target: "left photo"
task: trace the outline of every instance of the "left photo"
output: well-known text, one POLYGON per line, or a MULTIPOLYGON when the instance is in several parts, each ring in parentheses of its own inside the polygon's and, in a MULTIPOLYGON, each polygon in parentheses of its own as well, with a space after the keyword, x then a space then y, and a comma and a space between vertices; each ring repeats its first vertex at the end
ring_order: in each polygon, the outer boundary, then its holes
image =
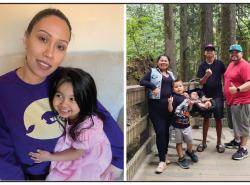
POLYGON ((124 136, 123 132, 124 124, 124 54, 124 5, 113 4, 0 4, 0 23, 5 26, 0 28, 1 37, 0 50, 0 83, 1 87, 0 100, 0 181, 119 181, 124 181, 124 136))

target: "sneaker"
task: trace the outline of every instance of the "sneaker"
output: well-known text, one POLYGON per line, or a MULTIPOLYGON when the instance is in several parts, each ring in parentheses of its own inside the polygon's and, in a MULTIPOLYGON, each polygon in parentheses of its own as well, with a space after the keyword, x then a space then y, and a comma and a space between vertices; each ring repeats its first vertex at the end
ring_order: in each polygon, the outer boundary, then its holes
POLYGON ((234 138, 233 140, 228 143, 225 143, 225 147, 231 149, 238 149, 240 145, 240 143, 236 142, 234 138))
POLYGON ((177 162, 177 163, 180 167, 184 169, 188 169, 189 168, 189 164, 188 160, 184 157, 181 159, 179 158, 177 162))
POLYGON ((157 174, 161 174, 166 168, 166 163, 161 161, 156 169, 155 173, 157 174))
POLYGON ((198 156, 194 153, 193 149, 191 153, 190 154, 187 150, 186 153, 186 155, 190 157, 193 162, 198 162, 198 156))
POLYGON ((245 151, 244 148, 240 147, 237 151, 238 152, 236 152, 232 155, 232 159, 235 160, 240 160, 245 158, 248 157, 248 153, 247 148, 245 151))

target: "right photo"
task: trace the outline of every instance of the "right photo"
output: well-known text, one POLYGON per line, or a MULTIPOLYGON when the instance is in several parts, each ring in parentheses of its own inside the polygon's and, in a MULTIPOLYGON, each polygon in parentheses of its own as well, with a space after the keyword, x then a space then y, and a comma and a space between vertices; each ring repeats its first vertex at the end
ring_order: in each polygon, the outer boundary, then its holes
POLYGON ((250 122, 250 4, 126 4, 126 64, 127 68, 126 95, 126 111, 127 115, 126 130, 127 163, 126 168, 127 181, 250 181, 250 157, 248 159, 250 122))

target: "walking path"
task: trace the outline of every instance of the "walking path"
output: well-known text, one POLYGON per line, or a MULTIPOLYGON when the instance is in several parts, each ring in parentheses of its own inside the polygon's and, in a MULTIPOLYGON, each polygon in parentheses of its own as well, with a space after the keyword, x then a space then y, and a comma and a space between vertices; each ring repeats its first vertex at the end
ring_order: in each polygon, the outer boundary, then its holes
MULTIPOLYGON (((232 160, 231 158, 232 154, 237 150, 235 149, 226 149, 225 153, 217 153, 215 146, 216 146, 216 133, 215 128, 209 128, 208 135, 207 147, 208 146, 204 152, 196 152, 199 158, 199 163, 191 163, 190 169, 183 169, 178 166, 176 162, 178 159, 176 152, 174 143, 170 143, 168 159, 172 162, 167 166, 167 169, 161 174, 155 174, 154 172, 158 164, 158 158, 156 148, 154 145, 152 153, 151 153, 145 158, 144 162, 141 166, 132 180, 135 181, 250 181, 250 155, 248 158, 238 161, 232 160)), ((196 149, 197 145, 201 142, 202 134, 202 129, 201 128, 197 129, 193 129, 193 148, 196 149)), ((223 143, 231 141, 233 138, 233 133, 231 129, 223 127, 223 131, 222 140, 223 143)), ((248 147, 250 152, 250 142, 248 142, 248 147)), ((186 148, 186 144, 182 145, 186 148)))

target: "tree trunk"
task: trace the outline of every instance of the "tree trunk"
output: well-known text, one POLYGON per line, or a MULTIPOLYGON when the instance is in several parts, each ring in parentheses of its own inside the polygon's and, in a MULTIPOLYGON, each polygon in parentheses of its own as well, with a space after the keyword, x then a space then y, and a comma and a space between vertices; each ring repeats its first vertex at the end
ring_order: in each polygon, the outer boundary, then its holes
POLYGON ((181 67, 180 75, 182 80, 184 81, 188 81, 189 77, 189 68, 188 55, 187 57, 188 51, 187 43, 188 35, 188 17, 187 8, 187 4, 181 4, 180 7, 180 69, 181 67))
POLYGON ((169 56, 171 61, 170 64, 170 68, 176 77, 177 75, 176 58, 175 44, 174 31, 174 27, 173 10, 173 4, 164 4, 164 18, 165 36, 165 53, 169 56))
POLYGON ((221 15, 221 29, 222 27, 221 34, 221 58, 225 65, 228 65, 229 63, 230 57, 229 59, 229 54, 228 50, 231 44, 234 44, 236 41, 236 4, 222 4, 221 15))
POLYGON ((204 49, 205 45, 209 44, 209 43, 213 44, 213 13, 212 15, 213 9, 213 5, 211 4, 202 4, 200 5, 201 9, 201 55, 200 55, 202 60, 204 60, 204 49))

